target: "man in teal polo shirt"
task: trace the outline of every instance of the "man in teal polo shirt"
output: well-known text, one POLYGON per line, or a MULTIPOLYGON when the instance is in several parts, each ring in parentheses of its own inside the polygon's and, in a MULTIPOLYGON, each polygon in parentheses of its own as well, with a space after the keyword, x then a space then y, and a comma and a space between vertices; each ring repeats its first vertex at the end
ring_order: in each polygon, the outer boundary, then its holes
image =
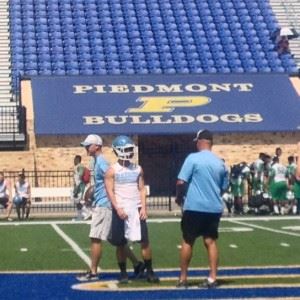
POLYGON ((223 204, 221 196, 222 192, 226 190, 228 186, 228 173, 223 160, 218 157, 211 151, 213 143, 213 136, 211 132, 207 130, 200 130, 195 139, 198 152, 190 154, 186 159, 179 173, 176 186, 177 190, 176 199, 176 203, 182 207, 183 211, 181 226, 183 237, 180 256, 180 265, 181 273, 177 287, 188 288, 187 277, 187 273, 189 264, 192 257, 192 249, 195 241, 199 236, 203 236, 203 241, 208 254, 210 272, 208 277, 200 287, 212 288, 217 287, 217 278, 218 250, 216 242, 218 235, 218 228, 221 215, 223 211, 223 204))
POLYGON ((94 188, 94 192, 92 206, 92 219, 89 237, 91 242, 90 250, 91 254, 91 264, 90 269, 87 273, 77 276, 77 280, 83 281, 98 280, 98 276, 97 272, 98 266, 102 253, 102 242, 107 240, 111 230, 111 225, 112 211, 111 204, 107 196, 104 184, 104 176, 109 167, 108 163, 105 159, 102 152, 102 139, 100 136, 93 134, 89 134, 81 144, 86 150, 88 155, 94 158, 95 163, 94 168, 94 179, 95 183, 94 188))

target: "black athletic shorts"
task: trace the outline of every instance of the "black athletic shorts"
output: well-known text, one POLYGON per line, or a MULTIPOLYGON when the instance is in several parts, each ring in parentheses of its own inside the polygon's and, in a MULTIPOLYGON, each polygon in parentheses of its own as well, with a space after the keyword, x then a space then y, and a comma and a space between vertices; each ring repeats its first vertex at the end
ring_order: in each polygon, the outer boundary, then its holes
MULTIPOLYGON (((108 240, 112 245, 117 246, 123 246, 127 244, 127 240, 125 237, 125 227, 124 220, 123 220, 118 216, 117 212, 113 209, 112 213, 112 217, 111 232, 109 237, 108 240)), ((149 243, 147 224, 145 220, 140 220, 141 230, 141 241, 138 241, 144 243, 149 243)))
POLYGON ((5 208, 7 208, 9 200, 8 197, 1 197, 0 200, 0 205, 1 205, 5 208))
POLYGON ((218 232, 219 222, 221 217, 221 213, 212 213, 192 211, 186 211, 183 212, 181 223, 181 228, 184 240, 189 243, 194 241, 197 237, 201 236, 216 239, 218 238, 218 232))

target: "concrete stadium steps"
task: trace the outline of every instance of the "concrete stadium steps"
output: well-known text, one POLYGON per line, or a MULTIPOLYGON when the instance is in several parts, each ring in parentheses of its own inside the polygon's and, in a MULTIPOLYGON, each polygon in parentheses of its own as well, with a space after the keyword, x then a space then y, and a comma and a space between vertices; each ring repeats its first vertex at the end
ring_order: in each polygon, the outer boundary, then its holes
MULTIPOLYGON (((9 1, 5 0, 0 0, 0 107, 7 107, 7 109, 13 105, 17 105, 13 100, 12 86, 11 65, 10 37, 9 26, 9 1)), ((11 114, 4 110, 0 110, 1 125, 0 126, 0 149, 4 150, 15 149, 19 148, 22 149, 24 148, 24 142, 26 138, 24 134, 19 132, 19 124, 18 115, 14 113, 11 114)))
POLYGON ((11 105, 11 101, 13 100, 12 88, 11 75, 11 67, 10 44, 9 21, 9 1, 5 0, 0 0, 0 105, 11 105))
MULTIPOLYGON (((294 28, 300 35, 300 0, 269 0, 273 10, 281 27, 289 27, 294 28)), ((294 56, 298 69, 300 69, 300 37, 290 41, 290 46, 291 52, 294 56)))
MULTIPOLYGON (((22 149, 23 147, 23 143, 25 138, 24 134, 19 134, 21 133, 15 134, 6 134, 0 133, 0 143, 5 142, 5 143, 12 142, 10 143, 15 142, 22 142, 22 149)), ((3 149, 3 147, 0 148, 3 149)), ((9 146, 8 148, 10 148, 9 146)))

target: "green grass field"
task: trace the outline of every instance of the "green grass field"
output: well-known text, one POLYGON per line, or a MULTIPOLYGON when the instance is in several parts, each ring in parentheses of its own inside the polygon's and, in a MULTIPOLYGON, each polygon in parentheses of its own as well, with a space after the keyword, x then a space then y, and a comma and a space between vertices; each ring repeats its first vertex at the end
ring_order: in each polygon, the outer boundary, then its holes
MULTIPOLYGON (((89 258, 89 224, 55 221, 35 222, 33 221, 19 223, 15 222, 9 223, 0 222, 0 271, 75 271, 87 269, 87 261, 82 258, 82 254, 89 258), (58 234, 53 225, 54 224, 63 233, 64 237, 58 234)), ((218 241, 220 252, 220 267, 271 266, 289 266, 300 265, 300 218, 281 218, 265 220, 261 218, 253 219, 228 219, 222 220, 220 228, 220 236, 218 241)), ((173 268, 178 269, 178 259, 181 237, 179 221, 167 222, 159 222, 152 219, 148 222, 155 269, 173 268)), ((113 269, 117 270, 115 255, 115 249, 105 242, 103 256, 100 266, 103 270, 113 269)), ((207 256, 199 238, 194 248, 194 256, 190 267, 207 267, 207 256)), ((139 257, 139 244, 131 245, 139 257)))

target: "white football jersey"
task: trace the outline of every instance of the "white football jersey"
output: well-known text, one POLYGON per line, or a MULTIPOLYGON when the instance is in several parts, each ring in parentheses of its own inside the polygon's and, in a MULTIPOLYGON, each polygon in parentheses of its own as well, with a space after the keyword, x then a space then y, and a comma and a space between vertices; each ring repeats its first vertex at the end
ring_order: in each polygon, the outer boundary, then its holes
POLYGON ((286 181, 286 167, 283 165, 279 163, 275 163, 272 167, 273 172, 274 176, 274 182, 277 182, 286 181))
POLYGON ((111 165, 115 172, 114 183, 114 190, 118 206, 122 208, 129 207, 141 207, 141 196, 140 191, 138 187, 139 178, 141 174, 141 166, 132 163, 127 167, 123 166, 118 163, 111 165))

